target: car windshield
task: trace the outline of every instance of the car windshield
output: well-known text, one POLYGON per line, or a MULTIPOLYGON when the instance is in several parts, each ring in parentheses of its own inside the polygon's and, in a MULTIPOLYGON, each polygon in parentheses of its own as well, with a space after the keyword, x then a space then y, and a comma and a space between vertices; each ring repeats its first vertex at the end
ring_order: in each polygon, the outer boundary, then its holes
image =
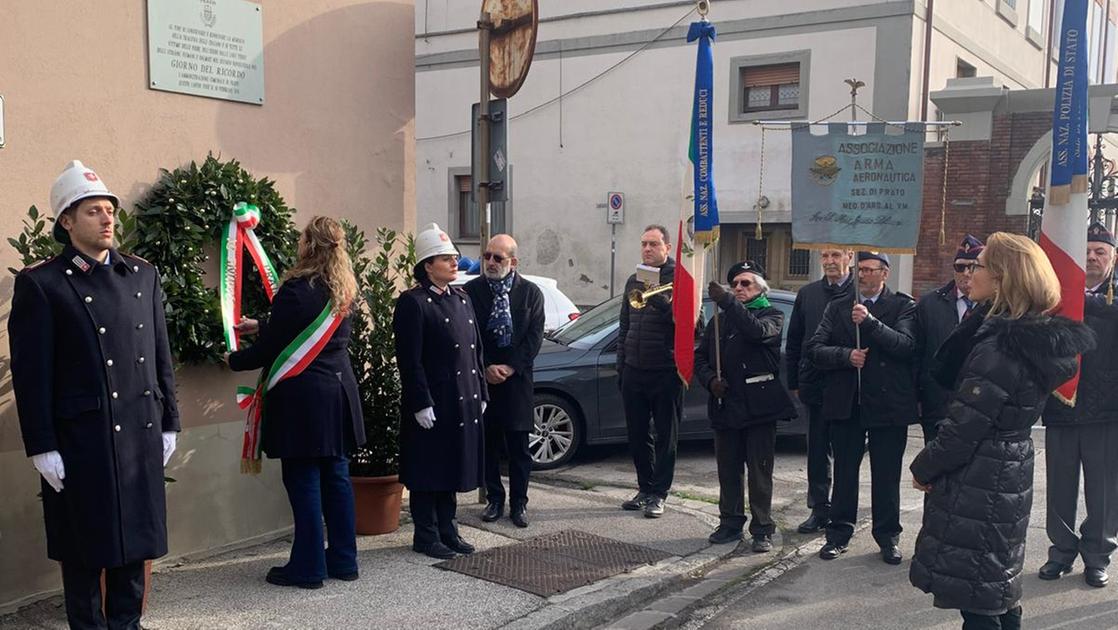
POLYGON ((549 339, 558 343, 579 348, 590 348, 617 327, 620 312, 622 295, 618 295, 590 309, 582 314, 575 320, 555 331, 549 339))

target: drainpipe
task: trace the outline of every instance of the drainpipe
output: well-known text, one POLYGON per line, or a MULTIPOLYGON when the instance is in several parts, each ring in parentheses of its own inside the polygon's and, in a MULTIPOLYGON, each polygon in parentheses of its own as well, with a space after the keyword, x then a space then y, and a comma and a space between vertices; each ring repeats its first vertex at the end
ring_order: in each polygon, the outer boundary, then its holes
POLYGON ((1044 82, 1043 87, 1046 88, 1050 87, 1052 41, 1054 36, 1054 23, 1056 7, 1056 3, 1054 0, 1048 4, 1050 9, 1048 18, 1046 43, 1044 50, 1044 82))
POLYGON ((923 66, 922 89, 921 116, 921 120, 927 122, 928 120, 928 101, 930 97, 929 87, 930 75, 930 63, 932 32, 932 27, 934 0, 926 0, 924 53, 923 66))

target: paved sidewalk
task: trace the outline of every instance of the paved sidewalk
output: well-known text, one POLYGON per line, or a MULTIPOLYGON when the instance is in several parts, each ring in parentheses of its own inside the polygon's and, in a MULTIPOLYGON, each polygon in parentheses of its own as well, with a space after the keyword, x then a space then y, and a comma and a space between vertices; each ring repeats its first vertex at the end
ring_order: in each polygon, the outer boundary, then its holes
MULTIPOLYGON (((709 501, 671 498, 664 518, 647 520, 640 513, 620 511, 619 502, 633 493, 632 487, 570 487, 534 483, 530 492, 529 529, 518 529, 506 518, 491 524, 481 523, 475 493, 460 495, 459 513, 463 537, 482 550, 565 529, 574 529, 671 553, 669 559, 549 598, 432 567, 436 561, 410 551, 411 526, 405 521, 400 530, 390 535, 358 538, 361 579, 351 583, 329 580, 323 589, 310 591, 272 586, 262 580, 268 568, 286 562, 289 538, 201 560, 157 563, 144 626, 153 630, 205 628, 328 628, 351 627, 401 628, 579 628, 596 626, 644 604, 659 594, 676 588, 734 551, 734 545, 710 546, 706 539, 718 521, 709 501)), ((56 596, 0 618, 0 629, 66 628, 61 598, 56 596)), ((761 563, 775 554, 757 554, 755 562, 761 563)))

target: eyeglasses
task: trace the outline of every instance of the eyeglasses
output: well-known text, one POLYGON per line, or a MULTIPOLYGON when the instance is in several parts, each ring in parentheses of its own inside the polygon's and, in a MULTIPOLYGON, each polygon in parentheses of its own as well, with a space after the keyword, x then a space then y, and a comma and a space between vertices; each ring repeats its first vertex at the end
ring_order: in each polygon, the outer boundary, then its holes
POLYGON ((973 272, 975 268, 980 266, 976 263, 963 263, 961 264, 957 263, 953 265, 954 271, 958 273, 973 272))
POLYGON ((739 287, 746 288, 753 286, 754 282, 750 280, 738 280, 736 281, 732 281, 729 285, 733 288, 739 287))
POLYGON ((986 269, 987 267, 986 265, 982 264, 976 262, 976 263, 973 264, 973 268, 976 269, 986 269))
POLYGON ((857 273, 865 275, 868 275, 882 271, 885 267, 878 267, 874 268, 859 266, 857 269, 857 273))
POLYGON ((483 258, 487 261, 491 261, 500 264, 507 260, 511 259, 498 254, 488 252, 483 253, 483 258))

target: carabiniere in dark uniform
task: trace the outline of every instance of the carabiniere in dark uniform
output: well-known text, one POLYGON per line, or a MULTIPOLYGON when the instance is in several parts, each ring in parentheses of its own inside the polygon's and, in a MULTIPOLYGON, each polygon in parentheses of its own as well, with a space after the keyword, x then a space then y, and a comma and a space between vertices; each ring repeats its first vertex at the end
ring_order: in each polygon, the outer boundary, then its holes
POLYGON ((57 493, 44 481, 42 494, 50 559, 92 567, 114 567, 167 554, 162 432, 180 430, 173 373, 157 271, 144 260, 111 250, 107 264, 92 260, 68 245, 60 256, 24 270, 16 277, 10 324, 13 382, 27 456, 58 450, 66 467, 65 488, 57 493))

